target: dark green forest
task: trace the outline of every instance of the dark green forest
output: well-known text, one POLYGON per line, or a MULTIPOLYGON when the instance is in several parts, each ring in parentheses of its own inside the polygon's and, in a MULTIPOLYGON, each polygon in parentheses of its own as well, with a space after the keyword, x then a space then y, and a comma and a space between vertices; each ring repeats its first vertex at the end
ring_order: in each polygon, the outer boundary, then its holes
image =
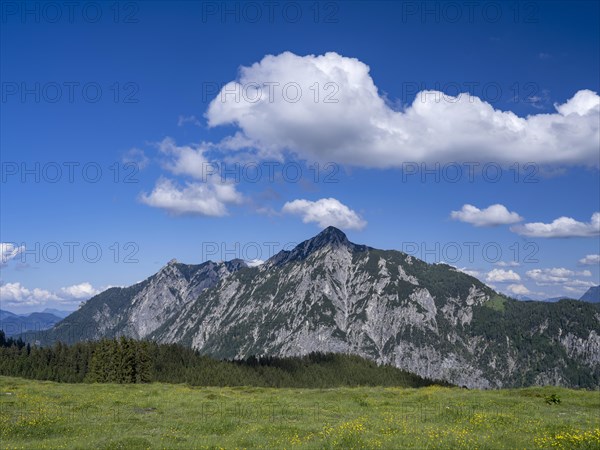
POLYGON ((241 360, 220 360, 201 355, 192 349, 175 344, 160 344, 150 341, 141 341, 123 337, 98 341, 89 341, 66 345, 60 342, 48 347, 33 346, 12 338, 7 338, 0 330, 0 375, 23 377, 33 379, 72 383, 146 383, 150 382, 183 383, 202 386, 243 386, 276 387, 327 388, 345 386, 388 386, 419 387, 435 384, 448 385, 444 382, 436 382, 422 378, 388 365, 379 366, 375 363, 355 355, 314 353, 300 357, 286 357, 254 356, 241 360))

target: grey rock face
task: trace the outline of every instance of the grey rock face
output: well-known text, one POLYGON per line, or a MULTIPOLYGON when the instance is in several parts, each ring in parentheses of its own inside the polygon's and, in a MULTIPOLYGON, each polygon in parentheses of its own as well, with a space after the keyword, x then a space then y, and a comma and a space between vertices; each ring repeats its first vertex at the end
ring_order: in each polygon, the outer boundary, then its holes
POLYGON ((600 386, 600 305, 572 301, 555 303, 519 302, 502 296, 476 279, 443 264, 429 264, 401 252, 379 250, 351 243, 341 231, 331 227, 289 251, 280 252, 260 266, 249 267, 241 261, 188 265, 171 262, 152 277, 132 287, 107 291, 90 300, 78 311, 56 326, 46 337, 50 340, 60 338, 76 323, 89 321, 89 339, 122 334, 138 338, 148 338, 167 343, 179 342, 214 356, 227 358, 266 354, 287 356, 305 354, 313 351, 354 353, 382 363, 391 364, 429 378, 441 379, 469 387, 490 388, 552 383, 568 386, 600 386), (563 312, 570 315, 564 330, 557 319, 563 312))

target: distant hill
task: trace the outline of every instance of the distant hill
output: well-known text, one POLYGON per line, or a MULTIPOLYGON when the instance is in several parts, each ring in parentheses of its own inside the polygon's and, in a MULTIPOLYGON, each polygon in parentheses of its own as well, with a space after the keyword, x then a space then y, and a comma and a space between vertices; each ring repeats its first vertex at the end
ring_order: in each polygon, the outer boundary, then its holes
POLYGON ((25 332, 46 330, 52 327, 64 318, 53 314, 42 312, 36 312, 25 315, 18 315, 5 310, 0 310, 0 329, 5 332, 6 336, 10 337, 25 332))
POLYGON ((511 297, 517 300, 524 301, 534 301, 534 299, 528 296, 520 294, 515 294, 517 295, 511 295, 511 297))
POLYGON ((557 302, 561 300, 577 300, 572 298, 564 296, 558 296, 560 297, 556 297, 548 298, 542 301, 551 302, 557 302))
POLYGON ((51 308, 47 308, 42 311, 42 313, 45 313, 52 314, 60 318, 64 318, 71 314, 74 311, 70 311, 60 310, 51 308))
POLYGON ((583 301, 594 303, 600 303, 600 285, 593 287, 589 288, 587 292, 579 299, 583 301))
POLYGON ((11 312, 5 310, 1 310, 0 308, 0 320, 4 320, 4 319, 9 317, 13 317, 17 316, 17 315, 11 312))
MULTIPOLYGON (((534 301, 547 302, 554 303, 563 300, 577 300, 577 299, 565 296, 561 296, 546 298, 538 299, 534 299, 530 297, 523 295, 512 295, 511 297, 517 300, 524 301, 534 301)), ((586 301, 583 299, 579 299, 584 301, 586 301)))

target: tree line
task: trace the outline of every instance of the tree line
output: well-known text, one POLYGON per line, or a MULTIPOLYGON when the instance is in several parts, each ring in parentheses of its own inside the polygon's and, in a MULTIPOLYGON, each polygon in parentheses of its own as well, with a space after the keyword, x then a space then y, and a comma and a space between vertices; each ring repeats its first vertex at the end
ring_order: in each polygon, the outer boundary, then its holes
POLYGON ((0 375, 73 383, 146 383, 150 382, 183 383, 206 386, 244 386, 326 388, 342 386, 391 386, 416 387, 446 383, 428 380, 388 365, 378 365, 372 361, 353 355, 326 353, 312 353, 308 355, 295 357, 252 356, 241 360, 219 360, 178 344, 160 344, 151 341, 137 340, 124 337, 83 342, 67 345, 60 342, 44 347, 26 345, 23 341, 5 337, 4 333, 0 330, 0 375))

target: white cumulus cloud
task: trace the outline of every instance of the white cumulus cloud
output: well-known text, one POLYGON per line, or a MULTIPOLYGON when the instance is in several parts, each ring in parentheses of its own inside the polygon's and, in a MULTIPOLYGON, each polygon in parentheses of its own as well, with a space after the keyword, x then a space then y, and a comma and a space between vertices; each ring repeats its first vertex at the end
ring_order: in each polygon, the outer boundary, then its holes
POLYGON ((205 157, 206 145, 202 144, 195 146, 179 146, 170 138, 166 138, 158 144, 159 152, 167 157, 163 164, 164 168, 175 175, 191 177, 194 181, 185 181, 183 186, 175 180, 164 177, 158 179, 153 190, 149 193, 144 192, 140 194, 139 200, 146 205, 163 209, 174 215, 195 215, 220 217, 228 214, 227 205, 243 203, 243 195, 238 192, 234 183, 223 179, 219 173, 214 170, 214 165, 205 157))
POLYGON ((526 276, 530 279, 534 281, 537 286, 553 286, 562 288, 565 292, 582 292, 597 284, 591 281, 578 279, 578 277, 591 277, 592 273, 588 270, 576 271, 564 268, 547 268, 543 269, 534 269, 526 272, 526 276))
POLYGON ((511 231, 521 235, 530 237, 551 238, 586 237, 592 237, 600 235, 600 212, 595 212, 588 223, 581 222, 569 217, 561 217, 549 223, 536 222, 534 223, 527 223, 511 227, 511 231))
POLYGON ((501 267, 516 267, 520 266, 520 263, 515 261, 509 261, 507 262, 503 261, 499 261, 496 263, 495 264, 501 267))
POLYGON ((241 204, 242 196, 236 190, 234 185, 230 183, 218 183, 210 184, 199 182, 188 182, 182 187, 170 179, 160 178, 157 182, 152 192, 148 194, 142 192, 140 199, 144 204, 163 209, 175 215, 198 215, 219 217, 228 215, 227 204, 241 204))
POLYGON ((456 267, 456 271, 457 270, 471 276, 478 278, 481 276, 481 272, 478 271, 474 269, 470 269, 465 267, 461 268, 456 267))
POLYGON ((591 90, 580 90, 563 104, 555 104, 555 112, 521 117, 510 111, 499 110, 480 98, 464 93, 452 96, 436 91, 418 92, 413 102, 400 110, 394 110, 380 93, 371 76, 369 66, 356 58, 345 57, 334 52, 318 55, 299 56, 289 52, 277 55, 268 55, 250 66, 242 67, 236 80, 228 83, 212 101, 205 115, 211 127, 233 125, 238 128, 230 138, 250 144, 263 156, 274 156, 289 151, 305 158, 366 167, 399 167, 407 161, 432 162, 479 161, 504 163, 531 162, 547 165, 598 165, 598 142, 600 138, 600 96, 591 90))
POLYGON ((160 153, 166 157, 166 159, 163 164, 164 168, 176 175, 187 175, 199 180, 205 181, 213 176, 212 165, 205 155, 209 145, 203 143, 194 145, 177 145, 175 141, 171 138, 167 137, 157 144, 160 153))
POLYGON ((56 304, 61 305, 70 305, 78 303, 80 300, 87 299, 99 293, 101 291, 94 288, 90 283, 86 282, 62 288, 55 292, 44 289, 36 288, 31 289, 24 286, 19 282, 0 284, 0 297, 3 304, 11 306, 36 306, 56 304))
POLYGON ((316 223, 322 228, 329 226, 334 226, 343 229, 354 229, 358 230, 362 229, 366 226, 367 222, 360 217, 357 213, 336 199, 334 198, 325 198, 315 201, 311 201, 303 199, 298 199, 284 204, 281 212, 301 216, 304 223, 316 223))
POLYGON ((32 305, 39 305, 51 300, 59 300, 59 297, 49 291, 37 288, 29 289, 23 286, 18 282, 13 283, 7 283, 0 286, 0 297, 3 303, 9 304, 32 305))
POLYGON ((520 275, 512 270, 497 269, 493 269, 487 273, 486 280, 488 282, 501 282, 516 281, 520 281, 521 279, 520 275))
POLYGON ((577 285, 593 285, 593 283, 585 281, 580 281, 573 278, 579 276, 589 277, 593 275, 589 270, 575 271, 564 268, 546 268, 544 269, 533 269, 526 272, 526 276, 540 285, 562 284, 574 286, 577 285))
POLYGON ((458 211, 451 211, 451 218, 463 222, 469 223, 478 227, 487 226, 492 226, 512 224, 520 221, 524 219, 515 212, 510 212, 504 205, 498 204, 494 204, 482 210, 470 204, 466 204, 458 211))
POLYGON ((69 297, 75 299, 88 299, 98 294, 100 291, 96 289, 88 282, 83 282, 83 283, 61 288, 61 292, 62 292, 64 296, 69 297))
POLYGON ((587 255, 583 258, 579 260, 579 264, 586 265, 599 265, 600 263, 600 254, 590 254, 588 255, 587 255))
POLYGON ((529 289, 525 286, 522 284, 510 284, 507 288, 508 291, 513 294, 518 295, 524 295, 529 294, 531 293, 529 289))

